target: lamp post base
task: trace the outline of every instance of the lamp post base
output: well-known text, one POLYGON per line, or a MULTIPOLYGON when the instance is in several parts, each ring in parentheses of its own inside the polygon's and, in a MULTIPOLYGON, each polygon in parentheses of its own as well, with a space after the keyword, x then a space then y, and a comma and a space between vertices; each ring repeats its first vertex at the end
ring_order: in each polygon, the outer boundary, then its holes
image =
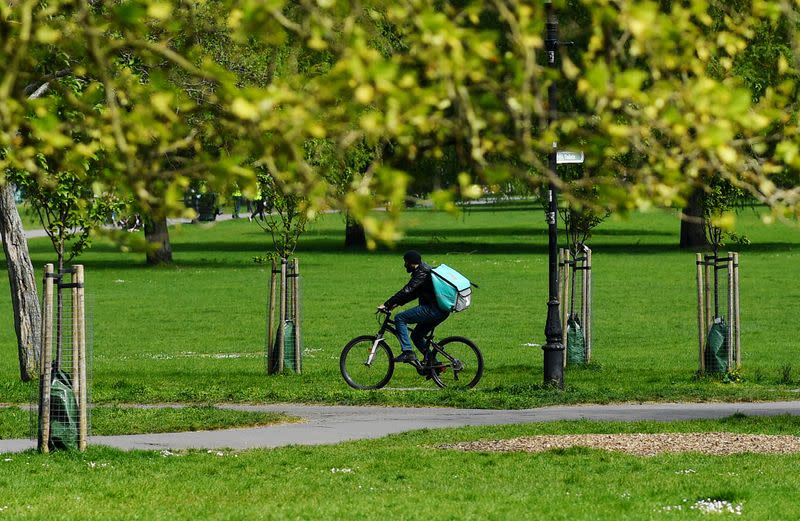
POLYGON ((562 390, 564 387, 563 372, 564 346, 559 343, 551 344, 547 343, 542 347, 544 354, 544 385, 555 387, 562 390))

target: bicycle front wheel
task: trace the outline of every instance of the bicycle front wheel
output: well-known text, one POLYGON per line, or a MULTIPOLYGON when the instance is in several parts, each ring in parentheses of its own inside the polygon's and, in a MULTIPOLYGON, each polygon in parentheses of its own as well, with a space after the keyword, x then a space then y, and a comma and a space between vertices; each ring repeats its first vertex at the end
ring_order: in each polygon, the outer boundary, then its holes
POLYGON ((347 384, 356 389, 368 390, 382 388, 390 381, 394 368, 394 361, 390 348, 382 339, 378 344, 374 354, 370 360, 372 349, 376 340, 376 336, 362 336, 352 339, 344 348, 340 357, 340 371, 347 384))
POLYGON ((442 388, 446 387, 456 389, 469 389, 477 385, 482 376, 484 365, 482 353, 472 341, 466 338, 456 336, 447 338, 438 343, 441 352, 436 355, 438 366, 432 370, 432 376, 436 384, 442 388))

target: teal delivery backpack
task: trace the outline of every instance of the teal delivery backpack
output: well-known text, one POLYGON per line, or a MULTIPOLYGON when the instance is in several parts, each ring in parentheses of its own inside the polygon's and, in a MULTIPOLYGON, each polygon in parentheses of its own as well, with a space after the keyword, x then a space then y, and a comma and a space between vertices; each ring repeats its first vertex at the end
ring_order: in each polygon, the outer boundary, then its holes
POLYGON ((464 276, 452 268, 444 264, 442 264, 437 267, 432 269, 432 280, 438 305, 441 310, 449 312, 459 312, 468 308, 471 303, 471 286, 478 287, 472 283, 464 276))

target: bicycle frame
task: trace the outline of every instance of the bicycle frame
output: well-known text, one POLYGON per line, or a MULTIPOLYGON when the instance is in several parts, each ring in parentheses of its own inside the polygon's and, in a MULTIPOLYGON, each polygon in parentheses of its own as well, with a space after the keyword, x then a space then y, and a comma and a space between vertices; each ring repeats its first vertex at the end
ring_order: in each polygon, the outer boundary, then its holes
MULTIPOLYGON (((390 311, 379 311, 379 313, 383 313, 385 317, 377 334, 369 355, 365 365, 371 366, 379 344, 385 340, 385 335, 387 331, 399 340, 399 334, 396 328, 394 320, 392 320, 390 311)), ((445 358, 451 363, 456 363, 456 359, 440 348, 438 344, 433 339, 434 329, 426 335, 425 339, 428 349, 434 351, 445 358)), ((423 366, 418 360, 411 364, 422 370, 423 366)))
POLYGON ((377 351, 378 346, 385 338, 386 331, 388 331, 398 338, 398 333, 394 325, 394 321, 391 318, 391 312, 382 312, 386 315, 374 341, 365 365, 371 366, 377 351))

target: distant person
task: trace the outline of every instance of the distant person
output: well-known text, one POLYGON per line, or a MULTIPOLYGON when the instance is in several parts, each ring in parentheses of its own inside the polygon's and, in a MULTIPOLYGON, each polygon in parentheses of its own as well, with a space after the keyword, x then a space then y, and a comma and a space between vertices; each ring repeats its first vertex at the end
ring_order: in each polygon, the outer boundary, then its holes
POLYGON ((428 357, 428 348, 424 341, 425 336, 449 316, 449 312, 441 310, 437 304, 432 281, 431 266, 423 262, 420 253, 412 250, 405 253, 403 257, 405 270, 412 275, 410 280, 404 287, 378 307, 379 310, 390 310, 418 298, 419 304, 395 315, 394 319, 401 346, 401 354, 395 358, 395 362, 411 363, 417 360, 411 344, 411 340, 424 356, 428 357), (409 337, 407 324, 416 324, 415 328, 409 337))
POLYGON ((258 216, 262 221, 265 217, 266 199, 259 186, 257 190, 255 201, 255 206, 249 218, 250 222, 251 221, 258 216))
POLYGON ((239 212, 241 209, 243 198, 242 192, 237 183, 234 183, 234 189, 232 193, 232 197, 234 206, 232 217, 234 219, 239 219, 239 212))

